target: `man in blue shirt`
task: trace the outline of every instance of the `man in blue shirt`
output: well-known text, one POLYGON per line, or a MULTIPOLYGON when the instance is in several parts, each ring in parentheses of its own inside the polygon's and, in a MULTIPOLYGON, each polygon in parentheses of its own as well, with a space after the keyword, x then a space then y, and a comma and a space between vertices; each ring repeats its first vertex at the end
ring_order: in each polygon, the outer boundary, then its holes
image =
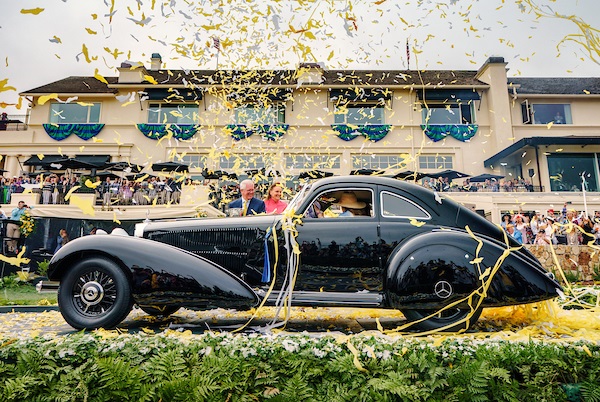
POLYGON ((515 230, 514 225, 512 224, 508 224, 507 227, 507 231, 519 244, 523 244, 522 234, 520 230, 515 230))

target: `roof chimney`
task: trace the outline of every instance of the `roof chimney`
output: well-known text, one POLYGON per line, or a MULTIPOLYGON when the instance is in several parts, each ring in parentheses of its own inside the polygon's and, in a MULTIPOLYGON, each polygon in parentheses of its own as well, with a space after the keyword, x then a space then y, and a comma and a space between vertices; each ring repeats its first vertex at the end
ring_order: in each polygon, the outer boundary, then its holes
POLYGON ((315 63, 303 62, 301 64, 300 62, 296 71, 298 84, 301 85, 322 84, 324 79, 323 75, 325 68, 324 62, 315 63))
POLYGON ((162 61, 161 55, 158 53, 152 53, 151 57, 151 61, 150 70, 157 71, 161 69, 162 61))

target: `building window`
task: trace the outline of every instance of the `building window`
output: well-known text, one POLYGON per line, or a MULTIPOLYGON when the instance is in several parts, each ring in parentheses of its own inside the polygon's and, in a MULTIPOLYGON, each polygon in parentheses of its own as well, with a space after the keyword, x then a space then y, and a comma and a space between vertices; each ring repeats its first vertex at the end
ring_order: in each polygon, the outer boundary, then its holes
POLYGON ((419 170, 430 169, 453 169, 453 156, 425 155, 420 155, 418 158, 419 166, 419 170))
POLYGON ((187 154, 182 157, 181 162, 188 165, 190 169, 201 169, 205 167, 207 159, 207 155, 195 154, 187 154))
POLYGON ((220 156, 220 168, 224 170, 252 169, 260 169, 265 167, 265 161, 263 157, 259 155, 233 155, 229 156, 220 156))
POLYGON ((274 103, 267 106, 259 104, 249 104, 235 108, 235 120, 237 125, 270 125, 285 124, 285 105, 282 103, 274 103))
POLYGON ((195 104, 178 104, 154 103, 149 105, 148 114, 148 124, 195 124, 198 120, 198 106, 195 104))
POLYGON ((352 157, 352 163, 353 169, 370 169, 377 170, 392 169, 403 168, 405 164, 403 157, 394 155, 356 155, 352 157))
POLYGON ((526 101, 522 103, 523 124, 547 124, 551 123, 556 124, 572 124, 572 118, 570 104, 552 104, 530 103, 526 101))
POLYGON ((337 105, 334 112, 335 124, 344 124, 365 125, 369 124, 380 125, 384 124, 384 106, 376 103, 366 103, 363 102, 359 103, 348 103, 341 105, 337 105))
POLYGON ((286 155, 286 169, 340 169, 340 155, 321 155, 297 154, 295 155, 286 155))
POLYGON ((590 153, 555 153, 547 156, 550 179, 551 191, 582 191, 582 175, 583 175, 587 186, 586 191, 599 191, 598 181, 599 173, 599 162, 600 154, 590 153))
POLYGON ((444 125, 449 124, 471 124, 475 123, 474 118, 474 114, 473 101, 468 102, 442 103, 428 102, 426 106, 422 110, 423 124, 427 125, 436 124, 444 125))
POLYGON ((50 123, 61 124, 73 124, 98 123, 100 115, 100 103, 85 104, 73 103, 52 103, 50 109, 50 123))

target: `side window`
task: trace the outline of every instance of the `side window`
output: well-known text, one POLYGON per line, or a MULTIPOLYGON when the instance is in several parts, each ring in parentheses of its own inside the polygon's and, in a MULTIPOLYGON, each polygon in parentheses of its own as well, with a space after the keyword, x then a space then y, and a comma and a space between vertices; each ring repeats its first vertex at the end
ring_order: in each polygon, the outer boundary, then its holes
POLYGON ((308 218, 369 217, 374 217, 373 206, 373 193, 371 190, 348 188, 346 189, 338 189, 321 193, 314 199, 305 212, 304 216, 308 218))
POLYGON ((425 220, 431 219, 431 216, 423 209, 411 201, 389 192, 384 191, 381 193, 382 215, 384 217, 400 217, 404 218, 427 219, 425 220))

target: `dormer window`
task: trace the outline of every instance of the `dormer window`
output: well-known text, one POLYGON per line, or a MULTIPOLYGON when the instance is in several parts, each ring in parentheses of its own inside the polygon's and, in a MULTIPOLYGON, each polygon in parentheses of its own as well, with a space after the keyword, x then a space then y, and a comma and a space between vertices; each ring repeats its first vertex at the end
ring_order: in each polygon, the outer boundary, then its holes
POLYGON ((285 124, 285 105, 280 102, 275 102, 270 104, 264 104, 254 103, 248 104, 235 108, 235 120, 237 125, 270 125, 285 124))
POLYGON ((148 111, 148 124, 196 124, 198 121, 198 107, 196 104, 174 103, 150 103, 148 111))
POLYGON ((332 89, 330 92, 330 100, 334 105, 334 120, 335 124, 372 125, 381 125, 385 124, 385 101, 391 99, 392 91, 386 89, 372 88, 355 88, 353 89, 332 89))
POLYGON ((437 125, 458 124, 462 125, 475 123, 475 112, 474 101, 480 101, 480 96, 476 91, 465 89, 434 89, 430 90, 421 90, 417 92, 418 99, 422 105, 422 116, 423 124, 430 125, 437 125))
POLYGON ((49 122, 55 124, 76 124, 97 123, 99 122, 101 103, 87 103, 81 102, 79 103, 52 103, 50 107, 50 113, 49 122))
POLYGON ((555 104, 531 103, 527 100, 522 103, 523 124, 543 124, 545 125, 550 123, 557 124, 572 124, 572 118, 570 104, 555 104))

